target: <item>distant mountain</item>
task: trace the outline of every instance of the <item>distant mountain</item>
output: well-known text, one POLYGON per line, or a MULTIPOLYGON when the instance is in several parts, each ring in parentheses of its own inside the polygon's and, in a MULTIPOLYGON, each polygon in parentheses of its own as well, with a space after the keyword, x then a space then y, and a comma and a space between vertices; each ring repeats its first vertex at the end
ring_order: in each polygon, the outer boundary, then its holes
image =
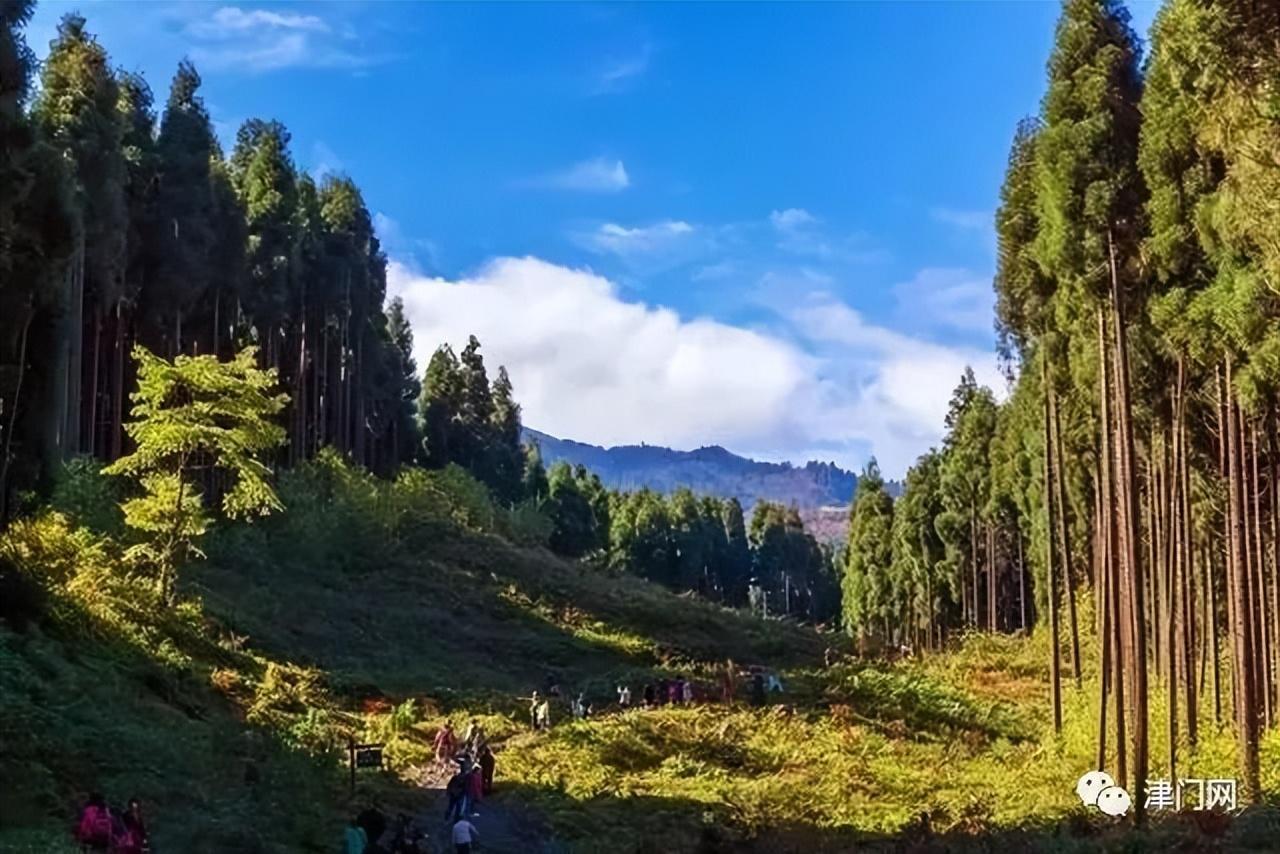
POLYGON ((795 505, 805 510, 849 505, 858 477, 832 463, 812 461, 801 467, 786 463, 762 462, 736 455, 719 446, 710 446, 691 451, 681 451, 644 444, 606 448, 556 437, 525 427, 525 441, 537 441, 546 465, 563 460, 575 465, 581 464, 598 474, 608 487, 629 490, 647 487, 667 494, 679 487, 688 487, 697 493, 737 498, 747 509, 761 499, 795 505))

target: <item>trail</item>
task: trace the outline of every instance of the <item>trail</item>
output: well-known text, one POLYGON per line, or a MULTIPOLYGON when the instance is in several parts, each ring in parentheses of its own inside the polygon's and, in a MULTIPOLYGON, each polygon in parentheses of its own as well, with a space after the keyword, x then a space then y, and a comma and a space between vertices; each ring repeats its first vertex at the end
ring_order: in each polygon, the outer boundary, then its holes
MULTIPOLYGON (((478 831, 480 839, 479 851, 485 854, 560 854, 565 848, 552 839, 550 829, 535 813, 505 802, 500 777, 495 782, 495 792, 476 806, 468 818, 478 831)), ((451 826, 443 819, 448 801, 444 788, 450 772, 446 770, 428 769, 424 776, 424 790, 429 798, 429 806, 415 818, 419 827, 429 829, 435 851, 452 852, 451 826)))

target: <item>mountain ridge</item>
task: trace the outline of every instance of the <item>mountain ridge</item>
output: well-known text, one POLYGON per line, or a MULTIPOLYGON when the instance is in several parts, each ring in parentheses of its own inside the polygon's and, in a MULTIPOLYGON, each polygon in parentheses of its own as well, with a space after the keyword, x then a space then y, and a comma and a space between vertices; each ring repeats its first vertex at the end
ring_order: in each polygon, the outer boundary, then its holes
POLYGON ((625 490, 647 487, 665 494, 683 486, 696 492, 737 499, 747 508, 762 500, 793 504, 806 509, 847 506, 851 502, 858 476, 832 462, 810 461, 803 466, 754 460, 734 453, 719 445, 709 445, 686 451, 646 444, 606 447, 558 437, 525 427, 524 440, 536 442, 547 466, 561 461, 584 466, 596 473, 608 487, 625 490))

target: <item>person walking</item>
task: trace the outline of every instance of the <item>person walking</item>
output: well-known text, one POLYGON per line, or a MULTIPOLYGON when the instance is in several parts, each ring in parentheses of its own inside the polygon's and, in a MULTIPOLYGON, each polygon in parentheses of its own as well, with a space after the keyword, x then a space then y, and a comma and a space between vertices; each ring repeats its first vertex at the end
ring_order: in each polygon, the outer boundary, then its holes
POLYGON ((551 706, 549 698, 544 697, 537 703, 535 714, 535 728, 541 730, 548 730, 551 725, 551 706))
POLYGON ((482 775, 482 793, 487 796, 492 793, 496 759, 490 747, 486 744, 481 751, 478 762, 482 775))
POLYGON ((74 832, 75 839, 81 846, 81 851, 106 852, 112 843, 113 818, 102 794, 92 792, 82 810, 74 832))
POLYGON ((479 834, 475 827, 463 816, 453 823, 452 832, 452 840, 455 850, 455 854, 472 854, 479 842, 479 834))
POLYGON ((368 844, 368 838, 366 832, 359 824, 354 816, 345 830, 343 849, 344 854, 364 854, 368 844))
POLYGON ((472 756, 478 756, 479 752, 486 742, 486 737, 482 725, 474 718, 469 721, 467 730, 463 740, 464 750, 472 756))
POLYGON ((736 687, 736 680, 737 676, 735 666, 732 659, 726 659, 721 679, 722 701, 727 704, 733 704, 736 687))
POLYGON ((532 695, 530 706, 530 716, 531 728, 535 731, 539 729, 539 711, 541 703, 539 692, 535 690, 532 695))
POLYGON ((682 697, 683 703, 687 705, 692 703, 694 698, 694 691, 692 682, 688 680, 682 680, 682 697))
POLYGON ((652 707, 655 703, 655 686, 651 683, 646 683, 643 689, 643 706, 647 709, 652 707))
POLYGON ((467 775, 467 809, 469 815, 478 815, 478 806, 483 797, 483 773, 480 765, 476 764, 470 770, 467 775))
POLYGON ((465 817, 464 813, 466 792, 466 778, 460 769, 449 780, 446 786, 445 791, 448 800, 445 815, 445 820, 451 822, 465 817))
POLYGON ((451 720, 446 720, 445 724, 438 732, 434 742, 436 762, 441 765, 446 765, 454 756, 457 746, 456 738, 451 720))
POLYGON ((128 801, 126 810, 123 814, 122 818, 127 838, 123 845, 118 845, 118 854, 148 854, 151 850, 148 831, 142 813, 139 799, 135 797, 128 801))
POLYGON ((619 685, 617 689, 619 706, 624 709, 630 707, 631 703, 631 689, 625 685, 619 685))

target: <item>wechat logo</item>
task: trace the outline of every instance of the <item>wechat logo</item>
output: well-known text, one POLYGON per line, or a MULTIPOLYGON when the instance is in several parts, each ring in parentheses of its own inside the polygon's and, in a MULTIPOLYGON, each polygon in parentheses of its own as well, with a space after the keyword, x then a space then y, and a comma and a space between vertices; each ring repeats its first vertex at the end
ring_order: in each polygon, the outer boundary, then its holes
POLYGON ((1132 799, 1126 790, 1116 785, 1114 779, 1104 771, 1096 770, 1085 773, 1077 783, 1076 792, 1084 805, 1095 807, 1105 814, 1117 817, 1126 815, 1132 804, 1132 799))

